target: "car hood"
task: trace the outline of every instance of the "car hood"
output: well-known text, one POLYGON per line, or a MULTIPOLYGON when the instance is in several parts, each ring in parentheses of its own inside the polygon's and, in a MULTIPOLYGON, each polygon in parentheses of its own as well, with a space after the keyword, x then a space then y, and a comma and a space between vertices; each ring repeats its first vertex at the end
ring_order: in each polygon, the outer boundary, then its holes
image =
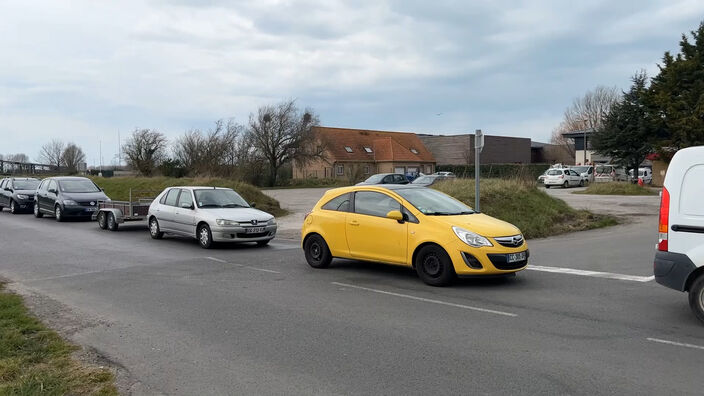
POLYGON ((198 209, 215 219, 223 219, 237 221, 247 221, 256 220, 260 222, 266 222, 273 218, 274 216, 266 212, 253 208, 208 208, 204 209, 198 209))
POLYGON ((107 195, 103 191, 99 192, 77 193, 72 193, 62 192, 61 195, 62 199, 70 199, 76 201, 93 201, 104 200, 108 199, 107 195))
POLYGON ((496 237, 517 235, 521 233, 519 229, 510 223, 497 219, 482 213, 477 213, 469 215, 447 216, 428 216, 439 222, 445 223, 449 226, 456 226, 479 234, 486 237, 496 237))

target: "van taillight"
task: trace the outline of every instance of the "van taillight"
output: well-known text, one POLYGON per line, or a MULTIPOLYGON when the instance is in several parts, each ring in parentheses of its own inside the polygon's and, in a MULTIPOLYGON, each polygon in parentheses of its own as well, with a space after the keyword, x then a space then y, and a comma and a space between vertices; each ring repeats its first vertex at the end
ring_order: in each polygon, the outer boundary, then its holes
POLYGON ((670 196, 668 191, 664 186, 661 195, 661 199, 659 217, 659 222, 658 229, 659 233, 658 250, 661 251, 668 251, 668 236, 669 218, 670 196))

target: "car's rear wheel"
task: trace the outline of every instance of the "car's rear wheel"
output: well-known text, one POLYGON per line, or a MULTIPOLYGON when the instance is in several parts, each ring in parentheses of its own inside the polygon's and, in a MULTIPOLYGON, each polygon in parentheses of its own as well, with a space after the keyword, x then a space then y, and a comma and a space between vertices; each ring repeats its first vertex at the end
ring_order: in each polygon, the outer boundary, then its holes
POLYGON ((329 248, 322 236, 316 234, 308 237, 304 244, 304 251, 305 257, 309 265, 314 268, 326 268, 330 265, 332 258, 329 248))
POLYGON ((13 214, 17 214, 17 209, 16 204, 14 200, 11 200, 10 203, 10 212, 13 214))
POLYGON ((35 202, 33 212, 35 217, 38 218, 42 218, 43 216, 43 214, 39 208, 39 206, 37 202, 35 202))
POLYGON ((108 230, 113 231, 117 231, 119 227, 114 214, 112 213, 108 213, 107 216, 107 226, 108 230))
POLYGON ((105 212, 102 212, 102 211, 98 213, 97 217, 97 221, 100 228, 104 230, 107 229, 107 221, 105 212))
POLYGON ((209 249, 212 245, 212 234, 208 224, 204 224, 200 226, 199 225, 197 235, 198 233, 198 240, 201 247, 205 249, 209 249))
POLYGON ((704 274, 700 274, 696 280, 693 283, 690 288, 689 293, 689 304, 695 315, 700 321, 704 322, 704 274))
POLYGON ((63 220, 63 213, 61 208, 60 205, 56 205, 55 208, 54 212, 55 220, 58 222, 62 222, 63 220))
POLYGON ((415 267, 420 279, 427 284, 433 286, 445 286, 451 284, 456 276, 452 262, 449 256, 444 249, 437 245, 427 245, 420 250, 416 256, 415 267))
POLYGON ((156 218, 152 218, 149 223, 150 235, 153 239, 160 239, 163 237, 164 233, 160 231, 160 227, 156 218))

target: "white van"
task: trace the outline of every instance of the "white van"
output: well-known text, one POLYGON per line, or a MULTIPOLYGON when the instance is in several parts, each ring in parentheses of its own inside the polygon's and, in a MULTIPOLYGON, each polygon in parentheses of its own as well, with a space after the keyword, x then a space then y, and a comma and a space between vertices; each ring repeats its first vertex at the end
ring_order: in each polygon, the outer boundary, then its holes
POLYGON ((667 171, 662 192, 659 219, 659 238, 654 264, 654 275, 658 283, 676 290, 689 292, 689 303, 696 316, 704 322, 704 206, 701 202, 704 195, 704 146, 685 148, 677 152, 672 159, 667 171))

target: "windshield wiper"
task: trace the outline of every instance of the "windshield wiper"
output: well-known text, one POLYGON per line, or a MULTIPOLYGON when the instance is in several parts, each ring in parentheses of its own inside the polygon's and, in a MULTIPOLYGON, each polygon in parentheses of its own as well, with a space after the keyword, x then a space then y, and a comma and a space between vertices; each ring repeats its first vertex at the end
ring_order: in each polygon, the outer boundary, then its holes
POLYGON ((468 211, 463 211, 461 212, 432 212, 424 213, 425 215, 436 216, 450 216, 461 215, 472 214, 476 212, 468 211))
POLYGON ((219 208, 222 206, 215 204, 204 204, 206 205, 201 205, 198 207, 203 208, 219 208))
POLYGON ((245 208, 249 207, 241 204, 233 203, 232 204, 228 204, 221 206, 224 208, 238 208, 236 207, 245 208))

